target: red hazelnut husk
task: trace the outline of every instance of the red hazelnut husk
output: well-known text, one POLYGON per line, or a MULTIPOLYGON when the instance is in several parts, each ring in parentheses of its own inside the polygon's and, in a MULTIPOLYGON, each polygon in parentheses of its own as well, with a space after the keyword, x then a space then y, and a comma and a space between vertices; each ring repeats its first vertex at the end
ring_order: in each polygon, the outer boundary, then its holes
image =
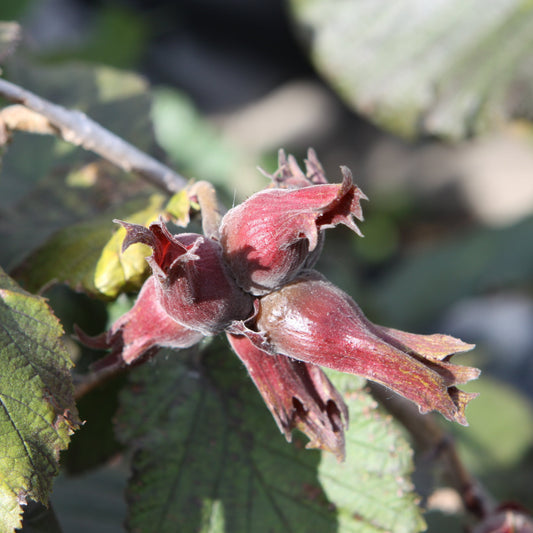
POLYGON ((280 430, 290 443, 292 436, 292 429, 298 429, 310 438, 307 448, 319 448, 334 453, 339 460, 344 460, 345 450, 344 430, 348 424, 348 410, 343 398, 320 368, 282 355, 269 355, 255 346, 247 336, 228 334, 228 338, 233 349, 242 361, 273 416, 280 430))
POLYGON ((238 287, 223 260, 220 244, 201 235, 188 233, 172 235, 162 222, 152 223, 149 228, 124 222, 119 222, 127 229, 127 236, 123 244, 123 249, 136 242, 141 242, 152 247, 154 253, 147 259, 157 283, 157 296, 161 305, 171 318, 186 327, 198 331, 204 335, 215 335, 221 332, 234 320, 241 320, 251 315, 253 298, 238 287))
POLYGON ((243 323, 234 326, 233 332, 246 334, 257 347, 271 354, 282 354, 305 362, 359 375, 382 384, 417 404, 422 413, 437 410, 446 418, 467 426, 464 410, 467 403, 478 394, 462 392, 455 385, 467 382, 478 377, 480 371, 474 368, 452 364, 448 360, 456 353, 471 350, 473 346, 447 335, 416 335, 375 325, 368 320, 354 301, 346 294, 315 271, 306 271, 284 287, 261 298, 256 318, 247 326, 243 323))
POLYGON ((152 275, 145 282, 132 308, 118 319, 114 323, 108 332, 98 337, 89 337, 78 328, 76 332, 81 341, 88 346, 98 349, 110 349, 111 353, 93 365, 96 370, 111 366, 130 365, 152 355, 161 347, 180 349, 188 348, 199 342, 204 337, 200 332, 184 327, 169 316, 160 304, 156 280, 152 275))
POLYGON ((363 220, 360 201, 367 198, 352 181, 352 176, 348 168, 341 167, 343 181, 339 184, 320 184, 293 189, 283 188, 271 188, 256 193, 243 203, 230 210, 222 219, 220 230, 220 239, 225 259, 240 287, 244 290, 258 296, 266 294, 292 280, 302 268, 310 268, 319 256, 315 251, 320 248, 322 230, 344 224, 360 235, 355 219, 363 220))

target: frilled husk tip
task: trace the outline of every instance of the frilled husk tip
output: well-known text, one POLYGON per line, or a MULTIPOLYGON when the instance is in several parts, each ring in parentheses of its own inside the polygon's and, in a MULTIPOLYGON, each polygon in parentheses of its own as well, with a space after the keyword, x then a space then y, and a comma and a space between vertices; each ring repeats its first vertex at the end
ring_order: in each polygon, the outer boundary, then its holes
MULTIPOLYGON (((448 420, 457 422, 462 425, 469 426, 465 414, 465 409, 468 403, 479 395, 478 393, 470 393, 459 390, 456 385, 466 383, 479 377, 481 371, 477 368, 453 364, 449 361, 454 355, 472 350, 476 345, 466 343, 457 338, 442 334, 424 335, 413 334, 394 329, 372 325, 383 339, 394 347, 404 352, 414 359, 418 359, 429 369, 439 375, 441 381, 437 380, 440 386, 446 387, 446 392, 450 401, 442 402, 442 409, 437 408, 448 420)), ((425 413, 431 411, 431 401, 426 404, 419 404, 420 412, 425 413)))
POLYGON ((309 148, 305 162, 306 172, 303 172, 297 162, 295 157, 291 154, 287 157, 283 149, 278 150, 278 168, 273 174, 269 174, 260 169, 263 174, 272 180, 274 186, 280 188, 295 189, 315 185, 326 184, 328 181, 325 175, 324 170, 316 155, 315 149, 309 148))
POLYGON ((282 355, 269 355, 258 348, 245 336, 228 334, 228 339, 232 347, 243 363, 272 414, 280 430, 290 443, 292 439, 292 430, 297 429, 304 433, 310 439, 307 448, 317 448, 331 452, 341 461, 345 457, 345 442, 344 431, 348 425, 348 409, 342 397, 320 368, 282 355))

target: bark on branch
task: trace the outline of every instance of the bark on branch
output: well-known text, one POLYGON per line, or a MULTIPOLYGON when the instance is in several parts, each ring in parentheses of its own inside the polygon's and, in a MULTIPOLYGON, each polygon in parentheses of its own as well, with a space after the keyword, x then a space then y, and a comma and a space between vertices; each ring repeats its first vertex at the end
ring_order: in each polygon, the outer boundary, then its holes
POLYGON ((56 133, 68 142, 93 152, 108 160, 124 170, 136 173, 167 192, 174 193, 184 188, 189 183, 187 179, 98 124, 82 112, 68 109, 48 101, 12 83, 0 78, 0 96, 7 100, 21 105, 29 111, 25 113, 19 106, 4 109, 0 117, 0 127, 10 130, 16 129, 39 133, 56 133), (43 117, 48 124, 42 124, 43 117))

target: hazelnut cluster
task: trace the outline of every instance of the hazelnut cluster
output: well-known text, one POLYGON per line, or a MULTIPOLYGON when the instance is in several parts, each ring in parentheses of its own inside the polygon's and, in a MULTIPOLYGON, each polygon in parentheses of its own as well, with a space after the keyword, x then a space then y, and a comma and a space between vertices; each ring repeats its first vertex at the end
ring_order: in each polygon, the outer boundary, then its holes
POLYGON ((447 335, 417 335, 375 325, 369 321, 352 298, 313 269, 321 251, 325 230, 342 224, 361 235, 355 220, 363 220, 360 201, 367 198, 353 182, 349 168, 341 167, 342 183, 328 183, 314 152, 309 150, 305 175, 293 157, 280 152, 279 169, 272 177, 273 186, 255 194, 226 213, 214 235, 184 233, 172 235, 161 220, 147 227, 121 222, 128 233, 122 248, 138 243, 148 244, 154 252, 147 260, 152 270, 131 310, 116 321, 105 337, 104 345, 113 351, 105 360, 129 364, 149 355, 159 347, 186 348, 200 341, 204 337, 225 332, 233 349, 245 366, 286 438, 290 441, 292 429, 298 428, 310 437, 309 446, 330 450, 340 458, 344 457, 344 430, 348 422, 347 408, 342 398, 319 367, 326 367, 361 376, 384 385, 417 404, 422 412, 437 410, 448 419, 466 425, 465 406, 476 394, 462 392, 455 386, 476 378, 480 370, 450 363, 451 355, 473 347, 447 335))

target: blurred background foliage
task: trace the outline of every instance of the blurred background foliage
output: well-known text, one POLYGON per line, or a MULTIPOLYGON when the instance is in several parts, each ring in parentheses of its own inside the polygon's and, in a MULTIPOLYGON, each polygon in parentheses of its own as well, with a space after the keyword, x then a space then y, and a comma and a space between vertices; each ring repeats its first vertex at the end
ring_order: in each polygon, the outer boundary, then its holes
MULTIPOLYGON (((363 240, 341 229, 330 233, 318 269, 353 296, 374 322, 421 333, 437 331, 459 336, 479 347, 460 362, 481 367, 485 374, 468 389, 483 392, 468 408, 469 428, 451 428, 468 465, 496 497, 533 507, 533 137, 532 80, 533 8, 530 2, 364 2, 211 0, 3 0, 0 5, 0 20, 18 20, 25 30, 16 60, 4 65, 10 79, 57 103, 80 108, 108 128, 164 160, 186 176, 213 181, 228 207, 265 186, 267 181, 254 167, 275 171, 278 147, 303 159, 308 146, 314 147, 332 182, 340 180, 339 164, 348 165, 370 201, 364 203, 363 240), (110 67, 131 70, 141 74, 120 75, 110 67), (151 112, 152 124, 136 121, 151 112), (106 66, 91 70, 81 63, 106 66)), ((0 186, 1 265, 10 269, 56 230, 153 191, 112 169, 64 142, 27 136, 24 142, 14 142, 4 158, 0 186), (61 171, 75 154, 87 163, 65 178, 61 171), (24 178, 9 179, 15 166, 25 172, 24 178)), ((113 531, 125 510, 117 501, 108 506, 108 493, 124 481, 119 472, 109 469, 90 474, 85 484, 62 477, 56 484, 54 504, 68 532, 82 511, 74 507, 76 491, 85 491, 102 507, 100 531, 113 531)), ((63 322, 79 324, 91 334, 102 330, 106 320, 105 307, 61 286, 47 292, 63 322)), ((460 508, 449 498, 430 498, 429 531, 448 531, 459 522, 460 508)), ((419 457, 418 489, 424 496, 428 485, 427 460, 419 457)), ((116 406, 116 390, 109 393, 109 405, 116 406)), ((118 450, 120 445, 106 441, 105 450, 118 450)))

